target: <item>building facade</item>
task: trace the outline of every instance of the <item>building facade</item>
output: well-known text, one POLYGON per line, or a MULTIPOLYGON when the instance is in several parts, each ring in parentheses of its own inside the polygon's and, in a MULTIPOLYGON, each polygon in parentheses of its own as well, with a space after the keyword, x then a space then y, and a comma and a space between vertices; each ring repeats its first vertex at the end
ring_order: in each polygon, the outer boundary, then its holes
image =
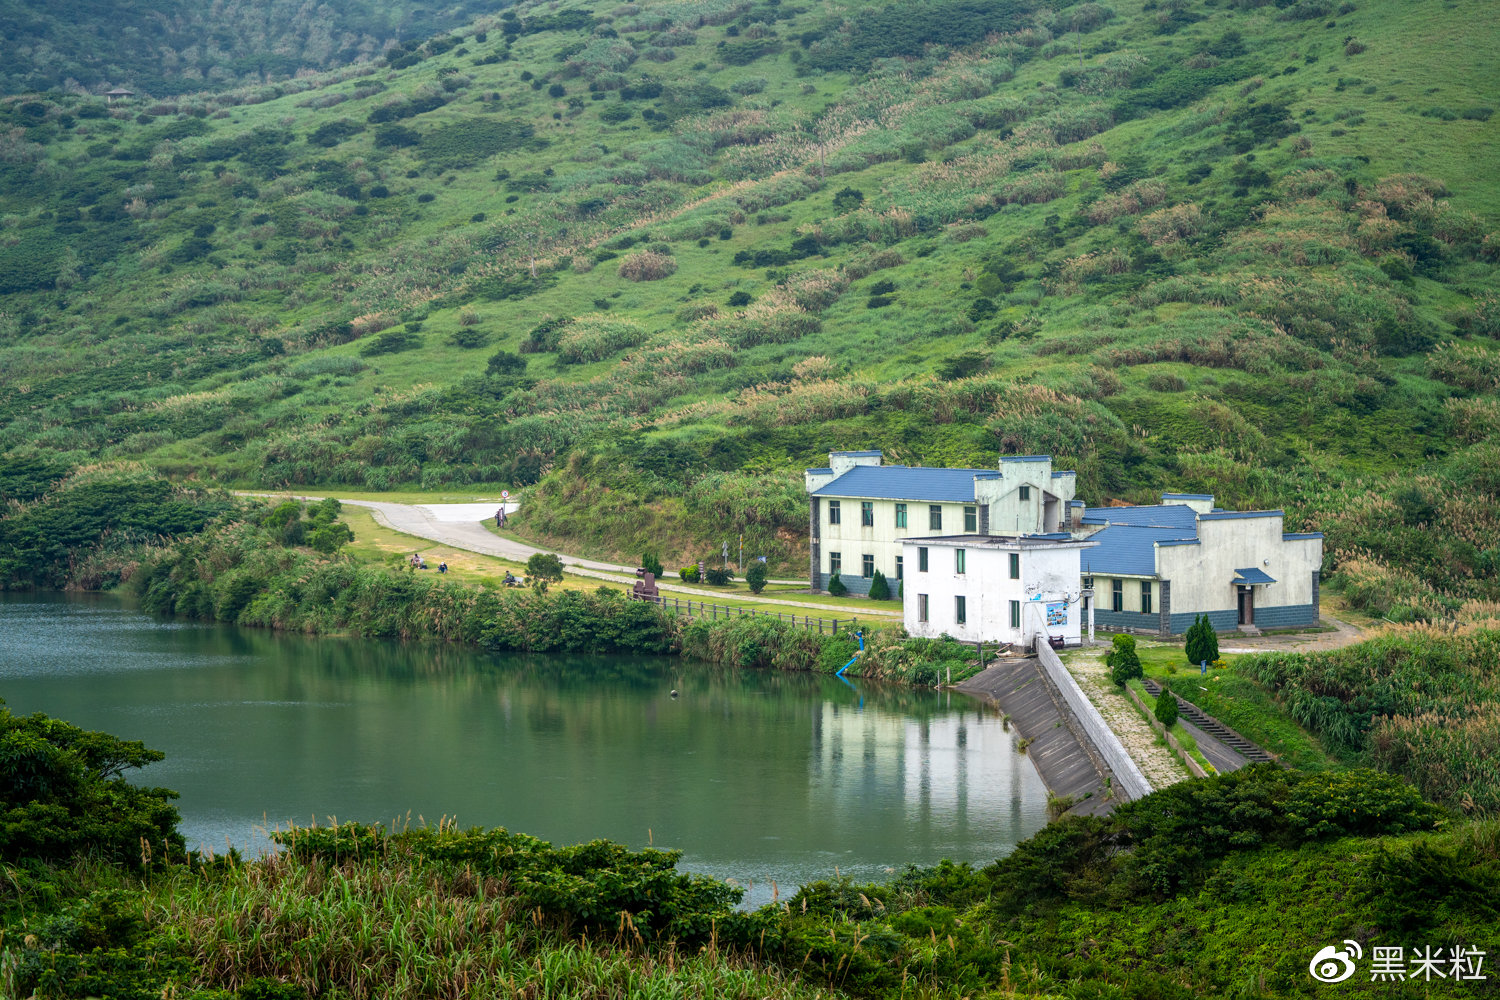
POLYGON ((1225 511, 1214 507, 1211 495, 1164 494, 1162 505, 1090 508, 1083 513, 1077 534, 1099 544, 1082 554, 1083 587, 1094 590, 1094 619, 1100 628, 1166 635, 1183 634, 1199 614, 1207 614, 1216 631, 1253 630, 1313 625, 1317 624, 1323 537, 1321 533, 1285 533, 1283 511, 1225 511))
POLYGON ((1074 525, 1075 473, 1052 470, 1050 456, 1002 456, 997 469, 949 469, 883 465, 880 451, 831 452, 829 467, 805 470, 805 483, 809 498, 810 561, 808 578, 813 592, 824 592, 834 572, 851 593, 867 594, 876 569, 889 579, 893 593, 910 572, 902 549, 907 539, 954 535, 1029 534, 1068 532, 1074 525))
POLYGON ((1080 553, 1098 543, 1059 533, 1046 536, 959 535, 906 539, 902 544, 904 564, 908 567, 903 603, 904 626, 910 635, 932 637, 945 634, 961 641, 1028 645, 1038 633, 1062 638, 1066 645, 1078 645, 1086 626, 1087 608, 1080 585, 1080 553))

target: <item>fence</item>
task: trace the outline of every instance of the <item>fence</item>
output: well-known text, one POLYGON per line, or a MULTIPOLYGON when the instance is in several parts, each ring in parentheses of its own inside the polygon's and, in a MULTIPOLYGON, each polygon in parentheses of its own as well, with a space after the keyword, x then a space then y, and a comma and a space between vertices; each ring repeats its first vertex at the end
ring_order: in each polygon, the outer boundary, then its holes
POLYGON ((810 631, 815 629, 821 634, 838 634, 841 624, 846 630, 855 624, 855 619, 829 619, 778 612, 769 611, 658 596, 635 598, 657 604, 664 610, 689 618, 708 618, 713 619, 749 616, 770 619, 804 628, 810 631))
POLYGON ((1153 790, 1151 786, 1113 731, 1064 666, 1054 650, 1049 647, 1046 635, 1040 634, 1036 637, 1036 654, 1047 676, 1061 693, 1088 739, 1092 742, 1111 770, 1129 799, 1139 799, 1153 790))

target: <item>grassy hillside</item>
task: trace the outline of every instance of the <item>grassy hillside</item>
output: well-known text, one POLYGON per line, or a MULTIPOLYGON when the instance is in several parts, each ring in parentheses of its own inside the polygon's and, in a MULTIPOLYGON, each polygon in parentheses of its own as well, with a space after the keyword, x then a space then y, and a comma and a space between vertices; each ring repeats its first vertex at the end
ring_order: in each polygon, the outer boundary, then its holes
POLYGON ((430 9, 400 0, 325 0, 317 6, 284 0, 198 4, 175 0, 137 0, 128 4, 106 0, 72 0, 63 6, 36 0, 0 0, 0 35, 6 42, 6 59, 0 67, 0 94, 58 89, 103 91, 119 85, 158 97, 290 78, 300 72, 325 69, 378 56, 390 45, 425 38, 470 21, 476 15, 497 9, 494 4, 457 0, 430 9))
POLYGON ((534 486, 523 529, 617 555, 663 538, 669 563, 735 536, 790 568, 806 549, 798 472, 832 448, 877 446, 905 463, 990 465, 999 451, 1049 451, 1079 470, 1081 496, 1145 499, 1163 487, 1215 491, 1227 505, 1286 506, 1290 522, 1329 532, 1332 567, 1358 604, 1396 619, 1491 613, 1497 590, 1500 281, 1500 191, 1486 173, 1500 126, 1491 116, 1495 28, 1484 3, 1181 2, 1037 3, 1030 0, 928 0, 900 3, 649 2, 528 5, 393 57, 391 62, 244 92, 120 109, 52 91, 0 104, 0 451, 75 460, 138 458, 173 475, 251 486, 534 486))

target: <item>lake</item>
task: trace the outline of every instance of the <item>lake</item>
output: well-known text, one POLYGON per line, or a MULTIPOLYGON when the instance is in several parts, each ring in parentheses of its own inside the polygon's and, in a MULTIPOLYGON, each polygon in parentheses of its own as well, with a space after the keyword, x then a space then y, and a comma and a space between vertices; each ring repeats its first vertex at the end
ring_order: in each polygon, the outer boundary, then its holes
POLYGON ((966 696, 767 671, 735 671, 677 658, 494 654, 461 647, 348 638, 317 638, 154 618, 108 595, 0 595, 0 694, 14 713, 43 713, 144 743, 168 755, 132 780, 175 789, 189 846, 264 850, 266 829, 295 822, 457 820, 461 826, 502 826, 561 844, 601 838, 683 851, 683 868, 737 881, 756 905, 807 881, 846 873, 863 882, 945 858, 985 865, 1045 825, 1046 788, 998 713, 966 696))

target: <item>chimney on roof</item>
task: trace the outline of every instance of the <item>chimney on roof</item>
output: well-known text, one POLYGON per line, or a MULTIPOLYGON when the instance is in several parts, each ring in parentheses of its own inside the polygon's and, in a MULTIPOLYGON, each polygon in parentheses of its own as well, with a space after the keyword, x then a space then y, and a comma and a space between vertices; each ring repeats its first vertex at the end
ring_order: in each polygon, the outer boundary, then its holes
POLYGON ((882 462, 882 452, 878 450, 866 451, 830 452, 829 457, 829 464, 835 478, 840 476, 858 466, 880 466, 882 462))

